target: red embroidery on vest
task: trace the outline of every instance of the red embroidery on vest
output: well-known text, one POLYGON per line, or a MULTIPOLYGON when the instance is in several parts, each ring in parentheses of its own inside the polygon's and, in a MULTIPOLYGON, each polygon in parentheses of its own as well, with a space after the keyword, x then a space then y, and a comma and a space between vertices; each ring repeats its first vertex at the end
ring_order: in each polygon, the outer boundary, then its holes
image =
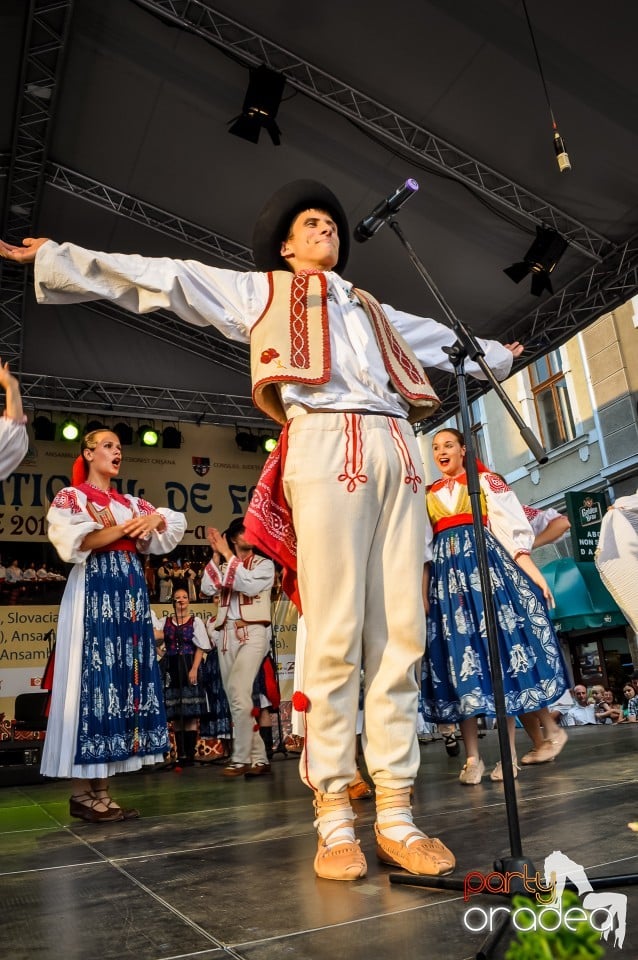
POLYGON ((270 363, 274 359, 280 356, 277 350, 273 348, 269 348, 261 352, 260 361, 265 364, 270 363))
POLYGON ((310 365, 308 327, 307 303, 308 281, 308 275, 295 275, 292 281, 291 292, 290 336, 291 342, 291 364, 293 368, 307 369, 310 365))
POLYGON ((387 418, 391 433, 404 464, 406 470, 406 474, 404 478, 404 483, 411 486, 415 494, 422 483, 422 478, 417 474, 416 469, 405 440, 401 431, 394 418, 387 418))
POLYGON ((337 477, 340 482, 347 481, 346 490, 352 493, 356 488, 357 482, 366 483, 368 479, 367 475, 362 472, 363 464, 363 445, 361 425, 361 416, 357 414, 344 414, 346 424, 345 428, 346 440, 344 467, 344 472, 337 477))
MULTIPOLYGON (((422 383, 424 380, 424 374, 422 369, 417 369, 410 359, 404 352, 396 338, 393 330, 385 314, 382 310, 377 302, 371 297, 365 297, 366 302, 390 346, 391 351, 396 361, 413 383, 422 383)), ((385 352, 385 344, 379 343, 382 352, 385 352)), ((357 290, 357 294, 360 298, 362 291, 357 290)))

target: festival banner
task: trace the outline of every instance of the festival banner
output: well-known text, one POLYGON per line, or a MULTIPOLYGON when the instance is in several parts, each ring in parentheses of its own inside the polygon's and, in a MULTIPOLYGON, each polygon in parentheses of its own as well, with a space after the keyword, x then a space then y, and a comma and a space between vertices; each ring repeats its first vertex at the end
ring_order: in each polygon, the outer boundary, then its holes
MULTIPOLYGON (((265 460, 265 453, 244 453, 237 448, 234 428, 189 424, 180 424, 183 441, 180 449, 165 449, 161 447, 124 446, 120 478, 113 483, 121 492, 143 497, 157 507, 163 506, 187 514, 188 526, 182 546, 206 545, 206 528, 211 525, 223 530, 233 518, 244 514, 265 460)), ((29 452, 20 467, 4 481, 0 481, 0 547, 5 564, 12 558, 12 544, 46 541, 46 514, 51 501, 59 490, 69 484, 73 462, 79 452, 77 443, 31 440, 29 452)))

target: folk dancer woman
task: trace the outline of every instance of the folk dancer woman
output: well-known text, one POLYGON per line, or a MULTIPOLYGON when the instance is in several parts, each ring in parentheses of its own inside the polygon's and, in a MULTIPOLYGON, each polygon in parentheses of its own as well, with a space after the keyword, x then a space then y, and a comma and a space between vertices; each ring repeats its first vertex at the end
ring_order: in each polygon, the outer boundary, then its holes
POLYGON ((139 554, 163 553, 174 548, 186 531, 185 515, 163 508, 157 509, 143 499, 119 493, 110 483, 119 473, 122 457, 120 441, 115 433, 102 429, 86 434, 73 470, 73 484, 56 494, 48 513, 49 537, 63 561, 74 564, 62 598, 57 631, 56 660, 49 717, 41 770, 44 776, 72 779, 70 815, 93 823, 139 817, 139 811, 122 809, 110 796, 108 779, 114 774, 139 770, 142 766, 161 762, 169 745, 148 595, 139 554))
MULTIPOLYGON (((464 461, 465 449, 462 433, 446 427, 433 437, 433 455, 443 477, 427 491, 427 508, 430 531, 426 548, 425 581, 430 580, 427 593, 427 643, 423 666, 423 695, 426 719, 440 723, 459 722, 468 757, 459 778, 462 784, 479 784, 485 769, 478 750, 478 714, 495 715, 484 613, 464 461)), ((503 481, 480 465, 481 500, 488 556, 495 605, 499 645, 515 776, 514 715, 542 710, 541 721, 548 732, 556 733, 547 709, 568 687, 563 658, 546 606, 550 596, 545 580, 530 556, 534 535, 517 498, 503 481)), ((492 779, 502 780, 500 761, 492 773, 492 779)))

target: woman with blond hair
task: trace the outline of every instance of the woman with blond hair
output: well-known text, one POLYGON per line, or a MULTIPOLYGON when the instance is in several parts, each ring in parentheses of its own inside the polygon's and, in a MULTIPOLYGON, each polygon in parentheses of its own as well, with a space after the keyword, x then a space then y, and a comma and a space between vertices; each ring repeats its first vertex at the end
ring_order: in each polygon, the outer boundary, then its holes
POLYGON ((74 564, 65 589, 59 614, 52 696, 41 771, 44 776, 73 779, 70 815, 94 823, 139 817, 138 811, 122 809, 109 795, 108 779, 112 774, 139 770, 142 766, 162 761, 169 744, 149 601, 140 555, 170 551, 181 540, 187 524, 184 515, 164 508, 157 509, 144 499, 121 494, 110 484, 119 473, 123 453, 118 436, 106 428, 87 433, 73 468, 72 485, 61 490, 54 498, 47 516, 50 539, 63 561, 74 564))

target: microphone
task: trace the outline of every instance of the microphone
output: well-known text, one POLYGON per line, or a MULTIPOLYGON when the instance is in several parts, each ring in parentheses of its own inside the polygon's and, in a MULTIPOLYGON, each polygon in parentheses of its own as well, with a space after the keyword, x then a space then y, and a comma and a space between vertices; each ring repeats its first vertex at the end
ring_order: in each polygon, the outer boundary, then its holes
POLYGON ((354 239, 362 243, 374 236, 379 229, 388 221, 419 188, 417 181, 409 179, 389 197, 380 202, 368 216, 362 219, 354 229, 354 239))

